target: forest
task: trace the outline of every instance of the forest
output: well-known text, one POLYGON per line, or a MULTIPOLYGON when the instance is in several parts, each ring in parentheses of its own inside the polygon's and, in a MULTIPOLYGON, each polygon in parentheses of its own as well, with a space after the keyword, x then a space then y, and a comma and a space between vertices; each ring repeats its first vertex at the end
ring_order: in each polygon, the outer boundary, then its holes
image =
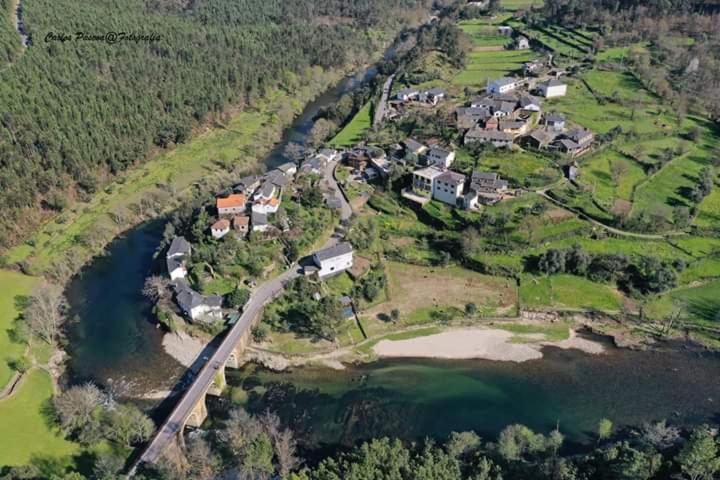
MULTIPOLYGON (((279 88, 292 93, 310 67, 329 68, 363 63, 411 13, 425 6, 426 0, 393 0, 350 2, 338 0, 297 1, 216 0, 181 2, 133 0, 121 4, 108 0, 80 4, 67 0, 37 0, 24 5, 23 14, 31 45, 20 54, 19 36, 12 46, 13 30, 0 32, 0 45, 6 65, 0 74, 0 104, 4 105, 0 120, 0 200, 7 210, 0 223, 0 249, 18 243, 39 222, 78 199, 87 199, 116 175, 161 150, 186 141, 197 126, 213 123, 222 125, 231 109, 251 108, 258 99, 279 88), (158 41, 114 43, 73 40, 78 32, 101 36, 108 32, 123 32, 155 36, 158 41), (72 39, 64 42, 51 39, 64 34, 72 39)), ((9 2, 3 2, 4 11, 9 15, 9 2)))
POLYGON ((643 480, 671 478, 698 480, 711 480, 720 469, 720 456, 715 425, 702 425, 688 431, 664 421, 655 422, 618 430, 610 419, 600 419, 594 433, 595 445, 586 445, 579 452, 577 446, 569 445, 561 431, 556 429, 546 434, 538 433, 521 424, 509 425, 494 439, 488 441, 472 431, 453 432, 441 442, 428 439, 411 443, 385 437, 371 440, 347 451, 341 451, 320 460, 304 462, 293 431, 283 426, 279 416, 269 412, 254 416, 241 409, 231 411, 226 421, 204 436, 197 436, 189 441, 183 455, 144 472, 139 477, 171 480, 184 478, 211 479, 231 467, 243 473, 244 478, 265 479, 278 477, 289 480, 507 480, 519 479, 578 480, 643 480))

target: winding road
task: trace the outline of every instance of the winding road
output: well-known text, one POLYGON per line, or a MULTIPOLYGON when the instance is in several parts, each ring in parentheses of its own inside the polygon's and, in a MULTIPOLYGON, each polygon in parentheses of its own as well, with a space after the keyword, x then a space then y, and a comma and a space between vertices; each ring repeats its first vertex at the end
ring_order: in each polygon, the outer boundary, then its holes
MULTIPOLYGON (((294 262, 285 272, 257 287, 246 305, 240 318, 230 329, 221 343, 197 375, 191 385, 186 390, 168 417, 158 430, 130 472, 130 476, 134 475, 137 466, 142 462, 153 463, 157 461, 168 446, 178 435, 197 404, 204 401, 204 397, 215 377, 217 371, 224 366, 242 337, 252 328, 254 319, 260 314, 264 306, 280 294, 288 282, 302 275, 301 267, 294 262)), ((329 195, 333 196, 341 203, 340 216, 341 220, 348 220, 352 214, 352 210, 338 186, 333 172, 339 161, 329 162, 325 168, 323 178, 330 190, 329 195)), ((333 235, 325 244, 323 248, 335 245, 340 240, 333 235)))
POLYGON ((394 80, 395 74, 393 74, 388 77, 383 86, 383 89, 381 97, 376 109, 373 121, 373 127, 375 128, 382 124, 386 114, 387 104, 389 96, 392 86, 394 80))

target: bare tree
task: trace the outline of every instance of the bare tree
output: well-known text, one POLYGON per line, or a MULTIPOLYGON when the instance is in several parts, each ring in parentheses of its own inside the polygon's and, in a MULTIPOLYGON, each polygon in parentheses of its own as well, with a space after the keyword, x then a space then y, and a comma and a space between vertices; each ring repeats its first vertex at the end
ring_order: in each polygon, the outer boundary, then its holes
POLYGON ((54 407, 62 428, 67 433, 71 433, 86 427, 89 424, 95 422, 95 418, 94 414, 103 402, 104 397, 101 391, 94 385, 90 383, 72 387, 61 394, 54 397, 54 407))
POLYGON ((65 319, 65 315, 67 308, 67 303, 60 286, 48 283, 36 289, 32 296, 28 306, 25 310, 23 316, 29 327, 32 332, 50 344, 53 345, 60 334, 60 328, 65 319))
POLYGON ((275 455, 280 476, 284 478, 301 463, 297 453, 297 443, 295 439, 293 431, 288 428, 283 429, 278 415, 267 410, 260 419, 261 424, 262 424, 271 440, 275 455))
POLYGON ((218 458, 212 451, 207 442, 202 438, 195 438, 188 443, 186 451, 186 457, 190 467, 189 473, 191 478, 199 480, 211 480, 215 478, 219 472, 219 467, 220 463, 218 458))
POLYGON ((242 409, 231 410, 229 419, 226 421, 224 430, 220 433, 220 438, 223 444, 236 456, 241 456, 250 443, 258 437, 263 432, 264 428, 260 422, 242 409))
POLYGON ((153 302, 157 302, 162 299, 164 299, 168 291, 169 282, 166 278, 159 276, 152 276, 146 279, 142 292, 144 296, 145 296, 153 302))
POLYGON ((297 444, 293 431, 287 428, 281 431, 277 437, 273 439, 273 444, 278 465, 278 470, 281 477, 285 478, 289 473, 300 465, 301 461, 297 454, 297 444))

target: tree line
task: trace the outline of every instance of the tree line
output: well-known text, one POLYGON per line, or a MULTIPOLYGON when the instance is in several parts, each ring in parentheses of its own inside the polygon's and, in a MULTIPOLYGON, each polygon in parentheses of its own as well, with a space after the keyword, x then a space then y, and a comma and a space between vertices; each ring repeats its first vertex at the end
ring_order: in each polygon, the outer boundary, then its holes
POLYGON ((139 477, 168 480, 186 478, 209 480, 234 469, 245 479, 322 480, 516 480, 657 480, 671 478, 694 480, 712 480, 720 468, 720 457, 716 425, 702 425, 686 432, 664 421, 616 430, 609 419, 598 421, 594 442, 585 445, 581 453, 568 453, 565 437, 558 428, 542 435, 521 424, 508 425, 495 440, 487 441, 472 431, 454 432, 441 442, 429 439, 410 443, 393 438, 372 439, 347 451, 340 451, 313 464, 303 464, 293 432, 282 426, 277 416, 270 413, 254 416, 235 409, 220 426, 191 441, 181 458, 162 462, 159 466, 149 468, 139 477))
POLYGON ((370 53, 378 49, 380 39, 372 31, 395 31, 403 21, 407 10, 424 8, 426 0, 391 0, 348 2, 342 0, 238 2, 223 0, 190 3, 134 0, 121 4, 108 0, 79 5, 68 0, 38 0, 25 5, 25 19, 33 44, 19 61, 2 72, 0 91, 0 197, 7 213, 0 222, 0 247, 8 247, 18 241, 46 214, 66 208, 69 198, 88 198, 116 175, 147 157, 150 152, 187 141, 194 125, 213 119, 221 123, 229 106, 249 108, 272 89, 281 88, 291 92, 299 87, 299 77, 311 67, 329 68, 366 62, 370 53), (159 42, 109 44, 86 41, 44 41, 48 33, 98 33, 136 30, 158 35, 159 42))

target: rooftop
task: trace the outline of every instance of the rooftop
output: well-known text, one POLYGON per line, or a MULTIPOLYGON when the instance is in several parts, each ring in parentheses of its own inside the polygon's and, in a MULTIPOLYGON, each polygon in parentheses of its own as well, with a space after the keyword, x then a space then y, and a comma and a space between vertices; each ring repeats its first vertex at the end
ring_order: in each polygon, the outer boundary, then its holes
POLYGON ((351 244, 348 242, 343 242, 334 246, 323 249, 315 252, 314 256, 318 261, 322 261, 338 257, 345 254, 352 253, 353 249, 351 244))
POLYGON ((465 182, 465 175, 452 171, 448 170, 441 175, 437 177, 437 179, 451 184, 457 185, 465 182))
POLYGON ((504 86, 511 85, 516 83, 516 79, 509 77, 503 77, 490 82, 493 84, 495 84, 499 86, 504 86))
POLYGON ((253 225, 267 225, 268 223, 268 219, 266 214, 253 211, 251 215, 251 220, 253 225))
POLYGON ((433 179, 441 175, 442 175, 443 171, 435 166, 431 166, 421 169, 417 170, 412 173, 422 177, 433 179))
POLYGON ((230 228, 230 221, 226 219, 220 219, 211 226, 212 231, 213 230, 226 230, 230 228))
POLYGON ((514 137, 508 133, 495 130, 487 130, 476 128, 469 131, 466 135, 466 137, 471 138, 476 138, 494 140, 502 140, 511 141, 514 137))
POLYGON ((421 150, 427 147, 421 143, 411 138, 409 138, 405 140, 404 139, 403 143, 405 147, 409 150, 414 152, 417 151, 421 150))
POLYGON ((171 257, 177 255, 188 255, 191 250, 191 244, 182 236, 176 236, 173 240, 169 248, 167 253, 167 257, 171 257))
POLYGON ((220 198, 216 199, 216 205, 218 209, 225 208, 242 208, 245 206, 247 198, 244 194, 239 193, 237 194, 233 194, 225 198, 220 198))

